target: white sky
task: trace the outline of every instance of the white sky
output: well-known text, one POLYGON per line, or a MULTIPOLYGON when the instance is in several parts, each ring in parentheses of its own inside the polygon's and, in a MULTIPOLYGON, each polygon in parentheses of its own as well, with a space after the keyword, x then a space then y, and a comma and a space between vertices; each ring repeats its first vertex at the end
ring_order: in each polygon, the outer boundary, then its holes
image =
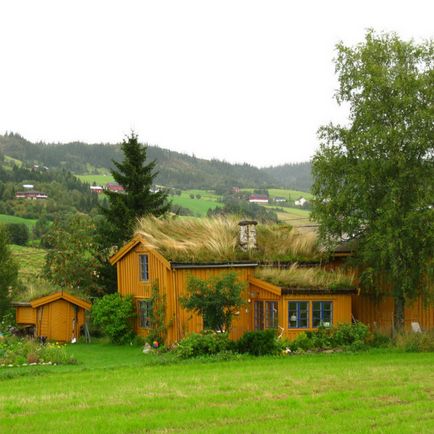
POLYGON ((0 0, 0 133, 14 131, 33 141, 60 142, 75 141, 118 143, 132 128, 138 133, 141 141, 204 158, 214 158, 262 166, 309 160, 317 147, 316 132, 319 126, 332 120, 344 120, 343 109, 339 109, 332 97, 336 84, 333 61, 335 43, 341 40, 350 45, 362 41, 367 28, 371 27, 378 31, 395 31, 403 38, 425 39, 433 36, 434 2, 428 0, 300 1, 246 0, 152 1, 40 0, 36 1, 0 0))

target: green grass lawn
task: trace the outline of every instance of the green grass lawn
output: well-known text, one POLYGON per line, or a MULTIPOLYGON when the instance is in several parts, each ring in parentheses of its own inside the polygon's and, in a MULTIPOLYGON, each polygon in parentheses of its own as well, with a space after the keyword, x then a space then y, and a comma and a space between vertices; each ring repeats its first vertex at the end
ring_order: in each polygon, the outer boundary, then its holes
POLYGON ((35 219, 28 219, 10 215, 0 214, 0 223, 22 223, 26 224, 31 230, 34 225, 35 225, 37 220, 35 219))
POLYGON ((230 432, 239 433, 262 432, 351 433, 364 432, 429 433, 434 431, 434 353, 416 354, 393 352, 344 353, 282 357, 244 358, 232 361, 208 363, 201 361, 191 361, 175 364, 157 364, 158 356, 142 354, 140 348, 95 344, 79 344, 68 349, 79 361, 79 365, 12 368, 0 368, 0 432, 11 433, 77 433, 198 432, 230 432))
POLYGON ((92 185, 94 181, 97 185, 104 186, 108 183, 110 182, 114 182, 114 180, 110 173, 106 175, 104 174, 98 174, 96 175, 74 175, 78 178, 83 182, 87 183, 92 185))
POLYGON ((168 198, 175 204, 189 209, 193 212, 195 216, 199 216, 201 217, 206 216, 208 209, 212 208, 213 209, 218 206, 222 206, 224 205, 218 202, 217 201, 219 197, 213 193, 205 190, 187 190, 182 192, 181 196, 174 195, 168 198), (192 199, 189 194, 200 194, 202 198, 198 199, 196 198, 192 199))

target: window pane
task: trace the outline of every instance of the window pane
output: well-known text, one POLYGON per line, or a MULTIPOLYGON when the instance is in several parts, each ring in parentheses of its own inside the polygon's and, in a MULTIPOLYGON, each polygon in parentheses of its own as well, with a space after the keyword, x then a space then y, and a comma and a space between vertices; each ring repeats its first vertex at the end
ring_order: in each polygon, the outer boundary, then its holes
POLYGON ((328 327, 332 325, 332 302, 323 302, 323 311, 322 322, 324 326, 328 327))
POLYGON ((150 322, 151 317, 152 303, 150 300, 141 300, 137 303, 139 303, 139 324, 140 328, 150 328, 151 324, 151 320, 150 322))
POLYGON ((308 326, 308 319, 309 315, 308 308, 308 302, 300 302, 299 305, 299 310, 298 327, 301 328, 307 328, 308 326))
POLYGON ((312 327, 314 327, 315 328, 320 326, 321 324, 321 302, 313 302, 312 305, 312 327))
POLYGON ((264 329, 264 306, 262 301, 255 301, 254 308, 254 326, 255 330, 260 330, 264 329))
POLYGON ((147 281, 148 279, 148 255, 141 255, 139 256, 140 264, 140 279, 143 281, 147 281))
POLYGON ((288 320, 289 328, 296 328, 297 326, 297 303, 295 302, 289 302, 288 305, 288 320))
POLYGON ((265 303, 265 328, 277 328, 278 326, 278 303, 273 301, 268 301, 266 302, 265 303))

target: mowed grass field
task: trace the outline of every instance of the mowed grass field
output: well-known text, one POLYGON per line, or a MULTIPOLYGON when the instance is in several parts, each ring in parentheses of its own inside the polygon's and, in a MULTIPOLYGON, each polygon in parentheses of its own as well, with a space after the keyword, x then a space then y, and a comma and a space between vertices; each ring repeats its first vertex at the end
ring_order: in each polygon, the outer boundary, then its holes
POLYGON ((26 224, 29 228, 30 229, 35 225, 37 220, 35 219, 28 219, 10 215, 0 214, 0 224, 3 223, 22 223, 26 224))
POLYGON ((0 433, 139 433, 143 432, 232 433, 258 433, 263 432, 286 433, 434 433, 434 353, 423 354, 390 352, 345 353, 278 357, 247 358, 223 362, 188 361, 176 364, 159 364, 159 356, 141 354, 140 348, 93 344, 79 344, 67 348, 79 361, 79 365, 11 368, 0 368, 0 433))

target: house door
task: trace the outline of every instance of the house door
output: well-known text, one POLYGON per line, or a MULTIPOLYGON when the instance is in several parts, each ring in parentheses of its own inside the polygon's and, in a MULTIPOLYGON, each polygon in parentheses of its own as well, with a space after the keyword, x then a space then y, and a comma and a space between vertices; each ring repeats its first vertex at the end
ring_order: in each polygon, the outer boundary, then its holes
POLYGON ((71 336, 68 336, 68 329, 70 328, 68 323, 69 319, 69 303, 64 300, 59 300, 52 303, 50 307, 50 328, 51 334, 47 337, 51 340, 62 341, 69 341, 71 336))

